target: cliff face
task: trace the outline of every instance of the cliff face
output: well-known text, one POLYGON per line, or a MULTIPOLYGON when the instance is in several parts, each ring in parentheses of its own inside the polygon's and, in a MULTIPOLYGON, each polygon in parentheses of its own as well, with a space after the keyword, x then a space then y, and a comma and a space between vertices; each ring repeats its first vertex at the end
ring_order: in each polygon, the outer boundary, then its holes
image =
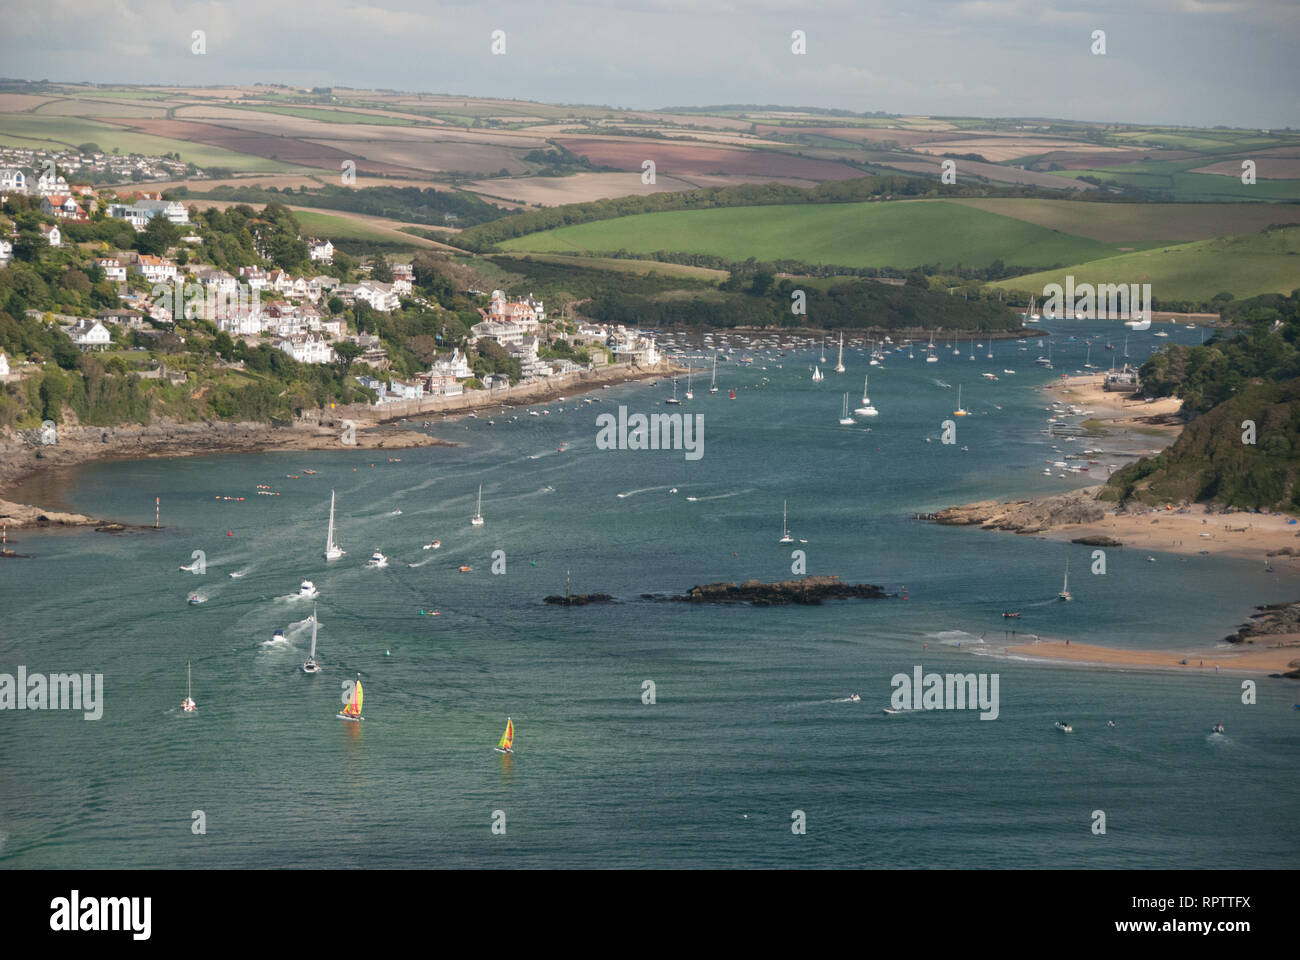
POLYGON ((936 523, 961 526, 978 525, 985 529, 1003 530, 1024 534, 1043 532, 1060 525, 1094 523, 1104 518, 1106 507, 1096 499, 1101 487, 1095 486, 1041 499, 1004 502, 989 500, 961 506, 950 507, 929 517, 936 523))

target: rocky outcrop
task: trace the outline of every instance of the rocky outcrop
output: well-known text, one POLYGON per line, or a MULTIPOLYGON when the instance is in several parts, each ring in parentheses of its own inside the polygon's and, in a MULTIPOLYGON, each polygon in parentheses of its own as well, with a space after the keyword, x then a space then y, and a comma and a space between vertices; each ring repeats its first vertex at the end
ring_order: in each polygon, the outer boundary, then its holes
POLYGON ((613 595, 598 593, 582 594, 563 596, 559 595, 551 595, 544 598, 543 602, 547 604, 567 606, 580 606, 592 603, 604 603, 613 602, 613 595))
POLYGON ((816 605, 827 599, 882 599, 890 596, 881 587, 869 584, 850 584, 840 581, 836 575, 812 576, 773 583, 751 580, 740 583, 714 583, 692 587, 686 594, 668 599, 698 603, 747 603, 757 606, 800 604, 816 605))
POLYGON ((945 525, 967 526, 977 525, 985 529, 1001 530, 1024 534, 1042 533, 1062 525, 1096 523, 1105 517, 1106 507, 1095 498, 1101 486, 1094 486, 1040 499, 1003 502, 991 500, 951 507, 928 516, 933 522, 945 525))
MULTIPOLYGON (((1260 612, 1255 614, 1233 634, 1224 638, 1227 643, 1253 642, 1253 638, 1273 635, 1300 634, 1300 601, 1267 605, 1256 607, 1260 612)), ((1300 641, 1295 641, 1295 646, 1300 647, 1300 641)))

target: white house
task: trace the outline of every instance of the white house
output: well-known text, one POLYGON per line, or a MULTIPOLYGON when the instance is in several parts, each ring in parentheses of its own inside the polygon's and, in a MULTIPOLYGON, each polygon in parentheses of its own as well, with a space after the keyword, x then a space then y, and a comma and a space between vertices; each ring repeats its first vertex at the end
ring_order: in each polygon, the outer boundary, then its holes
POLYGON ((0 238, 0 265, 6 264, 12 257, 13 252, 12 243, 7 240, 0 238))
POLYGON ((37 182, 37 195, 44 197, 57 194, 67 194, 69 190, 66 179, 56 173, 52 174, 48 173, 41 174, 37 182))
POLYGON ((424 384, 417 379, 413 383, 408 383, 394 379, 390 379, 388 386, 389 393, 393 395, 399 400, 418 399, 424 397, 424 384))
POLYGON ((96 265, 103 269, 106 277, 109 281, 125 282, 127 278, 126 267, 119 258, 108 258, 102 257, 95 260, 96 265))
POLYGON ((382 312, 390 312, 400 306, 398 296, 394 291, 392 285, 375 281, 366 281, 357 285, 354 295, 355 300, 368 303, 373 309, 382 312))
POLYGON ((0 169, 0 194, 6 195, 11 193, 22 194, 27 194, 27 178, 23 170, 13 167, 0 169))
POLYGON ((332 262, 334 251, 334 247, 331 241, 327 240, 313 240, 308 243, 309 251, 311 261, 332 262))
POLYGON ((471 342, 475 343, 481 339, 488 339, 493 340, 503 346, 518 345, 529 332, 525 325, 509 321, 485 320, 471 327, 471 342))
POLYGON ((56 225, 39 224, 42 233, 50 246, 57 247, 61 247, 61 233, 56 225))
POLYGON ((139 200, 133 205, 119 203, 109 205, 108 216, 113 218, 124 219, 131 223, 137 231, 143 231, 154 216, 162 215, 174 224, 187 224, 189 221, 187 209, 181 203, 174 201, 139 200))
POLYGON ((473 373, 466 356, 458 348, 454 348, 451 356, 447 358, 435 359, 431 369, 432 374, 449 376, 455 379, 465 379, 471 377, 473 373))
POLYGON ((155 283, 173 280, 177 277, 177 269, 175 264, 166 258, 141 253, 133 267, 135 272, 147 281, 155 283))
POLYGON ((321 337, 314 335, 303 337, 284 338, 273 344, 299 362, 316 364, 333 362, 336 358, 332 347, 321 337))
POLYGON ((96 349, 106 349, 111 343, 111 334, 105 325, 98 320, 86 318, 68 327, 63 328, 77 346, 83 350, 96 349))

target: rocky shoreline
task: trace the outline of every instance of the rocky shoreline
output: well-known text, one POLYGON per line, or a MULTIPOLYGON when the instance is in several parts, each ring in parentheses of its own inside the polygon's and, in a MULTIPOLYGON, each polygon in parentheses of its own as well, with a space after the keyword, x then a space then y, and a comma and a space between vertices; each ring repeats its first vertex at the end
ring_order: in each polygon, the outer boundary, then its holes
POLYGON ((162 420, 148 426, 112 427, 59 426, 55 443, 45 443, 33 432, 0 434, 0 489, 16 499, 0 499, 0 521, 12 527, 104 527, 114 533, 127 528, 87 516, 35 504, 59 504, 57 474, 87 463, 117 460, 150 459, 287 450, 392 450, 448 444, 442 440, 414 431, 357 422, 354 445, 341 442, 341 425, 296 423, 287 425, 209 421, 185 423, 162 420))
MULTIPOLYGON (((979 526, 983 529, 1007 531, 1025 535, 1049 532, 1056 527, 1064 525, 1096 523, 1105 517, 1107 506, 1096 498, 1104 486, 1098 485, 1038 499, 1027 499, 1005 502, 990 500, 952 507, 926 515, 922 518, 942 525, 963 526, 979 526)), ((1102 545, 1119 546, 1119 541, 1107 537, 1112 542, 1102 545)), ((1091 538, 1079 538, 1081 542, 1091 538)))

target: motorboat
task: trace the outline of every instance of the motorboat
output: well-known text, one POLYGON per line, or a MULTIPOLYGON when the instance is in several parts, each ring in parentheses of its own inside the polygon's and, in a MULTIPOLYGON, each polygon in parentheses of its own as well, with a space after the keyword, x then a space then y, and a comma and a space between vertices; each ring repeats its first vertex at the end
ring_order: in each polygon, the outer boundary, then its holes
POLYGON ((441 548, 441 541, 437 539, 433 539, 429 544, 424 545, 423 549, 427 550, 431 549, 435 550, 441 548))
POLYGON ((309 598, 314 598, 318 596, 318 591, 313 582, 309 580, 302 580, 297 596, 309 598))
POLYGON ((1058 720, 1054 725, 1056 729, 1064 733, 1072 733, 1073 731, 1072 725, 1067 722, 1058 720))
POLYGON ((366 566, 370 568, 383 568, 388 566, 388 558, 377 549, 367 562, 366 566))

